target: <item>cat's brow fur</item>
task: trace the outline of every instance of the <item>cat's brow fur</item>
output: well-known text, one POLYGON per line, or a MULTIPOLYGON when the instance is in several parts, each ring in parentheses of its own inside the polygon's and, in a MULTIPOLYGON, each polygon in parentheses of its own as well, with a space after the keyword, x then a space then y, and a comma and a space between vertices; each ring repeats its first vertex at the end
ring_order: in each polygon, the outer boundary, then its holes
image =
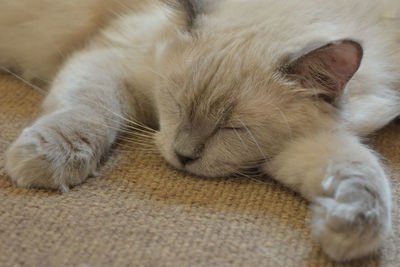
POLYGON ((27 81, 34 79, 49 84, 50 90, 44 103, 44 114, 20 135, 6 153, 6 169, 13 183, 21 187, 53 188, 64 191, 83 182, 99 168, 101 159, 120 136, 140 148, 155 149, 174 167, 200 176, 217 177, 232 175, 267 174, 302 194, 312 205, 312 232, 326 253, 336 260, 350 260, 374 253, 391 230, 391 191, 385 172, 377 154, 361 142, 360 138, 384 126, 400 114, 400 67, 398 2, 392 1, 390 13, 384 13, 385 1, 378 3, 374 1, 276 0, 90 0, 78 1, 21 0, 0 2, 0 67, 27 81), (120 135, 131 130, 135 140, 120 135))

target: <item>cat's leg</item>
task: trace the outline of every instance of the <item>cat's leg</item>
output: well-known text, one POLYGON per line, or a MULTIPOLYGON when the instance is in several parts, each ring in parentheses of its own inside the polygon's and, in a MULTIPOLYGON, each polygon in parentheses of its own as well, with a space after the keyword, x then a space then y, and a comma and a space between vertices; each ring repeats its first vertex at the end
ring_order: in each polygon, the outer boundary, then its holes
POLYGON ((376 251, 391 229, 391 197, 390 186, 382 166, 376 154, 360 142, 356 137, 344 132, 325 132, 291 142, 278 156, 265 166, 265 171, 281 182, 299 192, 312 202, 312 232, 315 238, 320 241, 325 252, 337 260, 347 260, 357 258, 376 251))
POLYGON ((378 87, 375 92, 372 92, 368 94, 353 95, 347 98, 342 111, 342 116, 348 129, 360 136, 365 136, 383 127, 400 115, 400 96, 399 92, 390 88, 378 87))
POLYGON ((114 53, 105 49, 78 53, 69 61, 56 78, 49 94, 44 104, 45 114, 30 126, 26 128, 15 142, 11 145, 6 155, 6 169, 12 180, 17 186, 29 188, 34 187, 59 189, 63 191, 68 191, 69 187, 81 183, 89 176, 95 173, 100 160, 110 147, 116 137, 121 111, 121 75, 120 64, 114 53))

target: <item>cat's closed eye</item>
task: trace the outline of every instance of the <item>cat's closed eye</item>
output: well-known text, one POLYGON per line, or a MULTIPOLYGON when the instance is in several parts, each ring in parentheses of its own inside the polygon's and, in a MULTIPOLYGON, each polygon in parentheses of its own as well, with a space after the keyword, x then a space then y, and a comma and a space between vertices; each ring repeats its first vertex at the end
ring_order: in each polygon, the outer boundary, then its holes
POLYGON ((227 130, 234 131, 242 131, 246 129, 244 126, 223 126, 218 129, 220 130, 225 130, 229 131, 227 130))

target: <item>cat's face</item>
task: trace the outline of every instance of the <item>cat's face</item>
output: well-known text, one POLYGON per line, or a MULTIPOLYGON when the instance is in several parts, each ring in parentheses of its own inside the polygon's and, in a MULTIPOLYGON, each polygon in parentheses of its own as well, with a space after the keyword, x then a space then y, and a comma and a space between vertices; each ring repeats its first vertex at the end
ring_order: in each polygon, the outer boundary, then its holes
MULTIPOLYGON (((211 177, 247 173, 277 154, 286 143, 300 135, 331 127, 335 117, 335 107, 318 96, 322 92, 315 88, 305 88, 304 81, 295 81, 282 71, 280 66, 276 64, 280 60, 264 60, 247 49, 216 49, 213 43, 208 49, 205 43, 189 49, 178 49, 179 53, 173 54, 174 60, 168 59, 168 67, 163 80, 159 86, 158 102, 160 126, 160 130, 156 137, 157 146, 167 161, 175 167, 198 175, 211 177)), ((336 45, 318 50, 309 57, 313 60, 317 57, 330 59, 336 50, 336 45)), ((302 75, 310 75, 302 68, 312 63, 306 57, 294 65, 294 69, 299 68, 302 75)), ((314 77, 310 76, 311 83, 314 77)))
POLYGON ((273 156, 281 149, 285 142, 309 129, 318 128, 327 123, 329 119, 322 113, 320 102, 301 89, 298 84, 287 80, 274 66, 267 66, 251 56, 219 53, 204 49, 203 53, 198 50, 176 54, 175 64, 170 64, 164 80, 160 85, 160 92, 158 99, 160 130, 156 137, 156 143, 162 154, 168 162, 177 168, 202 176, 221 176, 247 173, 249 169, 253 169, 273 156))

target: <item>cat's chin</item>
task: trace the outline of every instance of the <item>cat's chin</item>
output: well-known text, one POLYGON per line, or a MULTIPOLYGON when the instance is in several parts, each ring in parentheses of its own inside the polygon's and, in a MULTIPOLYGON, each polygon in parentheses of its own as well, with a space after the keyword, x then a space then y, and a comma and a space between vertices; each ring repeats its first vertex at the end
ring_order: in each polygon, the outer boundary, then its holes
POLYGON ((206 164, 201 160, 191 163, 184 165, 179 162, 179 160, 174 157, 164 157, 169 164, 176 169, 199 177, 210 178, 227 177, 225 176, 233 175, 232 171, 224 170, 222 166, 219 166, 219 168, 216 168, 211 165, 206 164))

